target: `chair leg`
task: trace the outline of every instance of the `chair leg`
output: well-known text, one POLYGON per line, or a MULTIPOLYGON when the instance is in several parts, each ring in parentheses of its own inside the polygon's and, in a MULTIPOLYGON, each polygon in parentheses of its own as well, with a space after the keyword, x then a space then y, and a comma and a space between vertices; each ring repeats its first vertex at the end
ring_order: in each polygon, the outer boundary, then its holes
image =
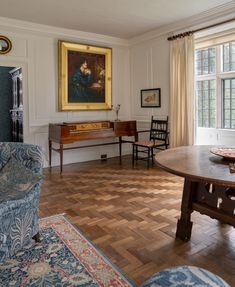
POLYGON ((151 149, 151 153, 152 163, 152 167, 154 164, 154 158, 153 155, 154 157, 153 148, 151 148, 151 149))
POLYGON ((132 166, 134 166, 135 154, 135 146, 133 143, 132 152, 132 166))
POLYGON ((147 165, 148 170, 149 169, 149 165, 150 157, 150 148, 148 148, 148 152, 147 165))
POLYGON ((136 162, 138 159, 138 146, 137 145, 135 146, 136 150, 136 162))

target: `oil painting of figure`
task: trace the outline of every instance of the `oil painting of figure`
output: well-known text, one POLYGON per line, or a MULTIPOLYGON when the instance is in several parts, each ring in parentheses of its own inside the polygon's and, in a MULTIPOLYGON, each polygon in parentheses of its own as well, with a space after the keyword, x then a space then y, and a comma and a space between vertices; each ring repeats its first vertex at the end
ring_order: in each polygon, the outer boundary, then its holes
POLYGON ((84 52, 72 51, 68 51, 68 103, 105 103, 105 55, 84 52))

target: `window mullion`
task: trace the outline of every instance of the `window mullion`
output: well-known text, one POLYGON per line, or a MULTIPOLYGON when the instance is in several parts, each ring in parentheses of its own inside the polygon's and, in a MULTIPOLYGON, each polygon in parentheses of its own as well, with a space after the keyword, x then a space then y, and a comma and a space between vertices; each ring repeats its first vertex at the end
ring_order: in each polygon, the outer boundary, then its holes
POLYGON ((229 69, 231 72, 232 68, 232 43, 229 43, 229 69))
POLYGON ((210 102, 211 98, 210 100, 211 88, 211 83, 212 82, 208 81, 208 123, 210 128, 211 126, 211 107, 210 109, 211 105, 211 100, 210 102))
POLYGON ((232 82, 230 79, 230 128, 232 128, 232 82))

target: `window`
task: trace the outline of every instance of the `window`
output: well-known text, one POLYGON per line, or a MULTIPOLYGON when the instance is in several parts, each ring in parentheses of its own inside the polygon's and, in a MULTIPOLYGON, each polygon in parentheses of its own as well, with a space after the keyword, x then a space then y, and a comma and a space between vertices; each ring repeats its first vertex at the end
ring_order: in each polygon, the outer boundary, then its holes
POLYGON ((198 50, 196 53, 196 74, 199 75, 204 75, 208 74, 215 73, 215 61, 216 63, 215 56, 215 48, 207 48, 209 49, 198 50))
POLYGON ((235 41, 212 47, 196 50, 195 55, 196 92, 197 112, 197 126, 204 128, 212 128, 235 129, 235 41))
POLYGON ((231 43, 224 44, 223 47, 223 71, 226 72, 231 71, 235 71, 235 42, 229 42, 231 43))
POLYGON ((215 127, 215 80, 207 80, 203 81, 197 81, 197 87, 196 92, 197 90, 198 108, 198 126, 201 127, 215 127))
POLYGON ((235 129, 235 79, 224 79, 223 82, 222 87, 223 85, 223 93, 222 91, 223 97, 223 128, 230 129, 235 129))

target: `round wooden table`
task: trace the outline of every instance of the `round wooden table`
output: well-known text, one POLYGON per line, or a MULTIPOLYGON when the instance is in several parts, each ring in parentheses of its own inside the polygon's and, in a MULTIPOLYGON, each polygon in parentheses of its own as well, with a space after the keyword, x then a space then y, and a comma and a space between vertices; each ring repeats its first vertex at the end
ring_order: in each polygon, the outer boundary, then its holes
POLYGON ((230 173, 229 166, 230 161, 226 160, 219 156, 210 153, 210 149, 215 146, 185 146, 166 150, 156 154, 155 156, 155 160, 158 166, 169 172, 185 178, 181 206, 181 215, 177 225, 176 237, 185 240, 189 240, 191 236, 191 232, 193 223, 191 221, 191 214, 194 210, 211 217, 232 225, 235 227, 235 173, 230 173))

